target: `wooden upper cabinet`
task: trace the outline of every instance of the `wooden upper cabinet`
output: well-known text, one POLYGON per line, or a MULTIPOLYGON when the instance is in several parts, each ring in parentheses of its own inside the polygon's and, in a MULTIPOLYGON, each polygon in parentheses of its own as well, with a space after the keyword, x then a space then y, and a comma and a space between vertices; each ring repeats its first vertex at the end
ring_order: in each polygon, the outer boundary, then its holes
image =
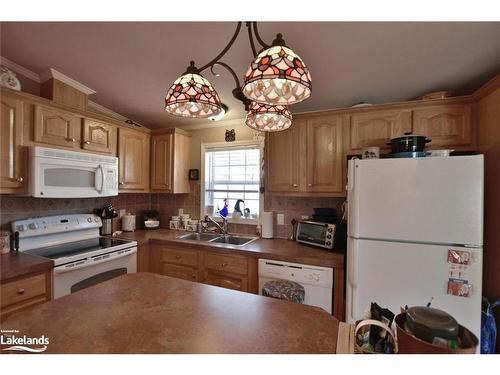
POLYGON ((341 116, 336 115, 314 118, 307 121, 306 184, 306 191, 311 192, 342 193, 344 189, 343 176, 342 121, 341 116))
POLYGON ((389 148, 386 144, 392 138, 402 135, 406 132, 412 132, 412 115, 411 110, 386 110, 382 111, 375 111, 356 113, 348 116, 349 120, 348 143, 348 151, 354 151, 359 153, 363 148, 377 146, 383 148, 389 148))
POLYGON ((413 133, 418 134, 425 135, 433 141, 427 144, 427 148, 453 147, 462 148, 473 147, 475 142, 474 130, 472 123, 472 104, 449 104, 447 105, 439 105, 415 109, 413 115, 413 133))
POLYGON ((28 184, 27 177, 28 172, 26 162, 27 164, 26 150, 22 148, 23 140, 23 102, 20 100, 1 95, 0 102, 0 193, 22 193, 26 192, 28 184))
POLYGON ((149 190, 149 145, 150 137, 148 134, 130 129, 120 128, 119 131, 118 154, 119 160, 119 190, 124 192, 129 191, 145 191, 149 190))
POLYGON ((175 193, 190 193, 190 186, 188 176, 190 157, 190 146, 191 138, 190 134, 178 129, 172 129, 162 133, 151 136, 151 190, 156 191, 175 193))
POLYGON ((37 105, 35 106, 34 129, 34 142, 43 143, 51 145, 61 146, 74 149, 79 149, 80 147, 81 123, 80 118, 67 112, 52 108, 37 105))
POLYGON ((284 131, 269 133, 266 139, 266 145, 265 149, 266 153, 267 177, 267 190, 270 192, 296 192, 300 191, 300 169, 301 145, 300 134, 302 126, 305 125, 305 121, 299 120, 294 122, 290 128, 284 131))
POLYGON ((85 118, 83 121, 83 139, 82 148, 86 150, 111 154, 116 156, 117 130, 116 126, 85 118))
POLYGON ((168 191, 172 191, 172 178, 173 170, 172 172, 173 150, 173 134, 169 134, 155 135, 151 137, 151 190, 168 191))

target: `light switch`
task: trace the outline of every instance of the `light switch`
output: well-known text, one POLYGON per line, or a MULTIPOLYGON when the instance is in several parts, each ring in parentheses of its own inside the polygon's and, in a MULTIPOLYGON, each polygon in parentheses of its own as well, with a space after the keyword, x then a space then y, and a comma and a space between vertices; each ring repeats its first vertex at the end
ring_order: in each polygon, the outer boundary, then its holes
POLYGON ((284 225, 284 214, 277 214, 277 224, 280 225, 284 225))

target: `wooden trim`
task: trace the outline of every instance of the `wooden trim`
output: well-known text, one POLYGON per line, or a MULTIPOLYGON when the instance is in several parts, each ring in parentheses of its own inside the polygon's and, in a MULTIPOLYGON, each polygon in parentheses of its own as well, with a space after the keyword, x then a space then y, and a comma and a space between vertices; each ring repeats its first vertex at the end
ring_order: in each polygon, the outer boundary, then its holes
POLYGON ((355 108, 351 107, 331 109, 325 110, 294 113, 294 119, 297 119, 305 117, 329 115, 350 113, 349 114, 395 109, 406 108, 410 107, 414 108, 439 105, 469 103, 474 101, 474 98, 471 94, 466 96, 459 96, 442 99, 422 100, 417 100, 402 102, 375 104, 371 106, 355 108))
POLYGON ((176 128, 167 128, 165 129, 156 129, 152 130, 151 135, 160 135, 173 133, 174 134, 181 134, 185 136, 191 137, 192 135, 192 133, 188 131, 182 129, 176 128))
POLYGON ((332 315, 341 321, 345 321, 345 273, 343 268, 333 268, 333 304, 332 315))
POLYGON ((475 100, 478 101, 494 92, 496 89, 500 88, 500 73, 494 77, 477 90, 472 95, 475 100))
POLYGON ((75 115, 83 117, 89 117, 98 121, 107 122, 118 126, 121 128, 130 129, 149 134, 151 133, 151 129, 144 127, 135 126, 119 121, 115 118, 107 116, 94 112, 88 111, 84 111, 67 106, 42 97, 23 92, 18 91, 3 87, 0 87, 0 94, 9 96, 21 99, 28 104, 36 105, 39 104, 53 108, 69 112, 75 115))

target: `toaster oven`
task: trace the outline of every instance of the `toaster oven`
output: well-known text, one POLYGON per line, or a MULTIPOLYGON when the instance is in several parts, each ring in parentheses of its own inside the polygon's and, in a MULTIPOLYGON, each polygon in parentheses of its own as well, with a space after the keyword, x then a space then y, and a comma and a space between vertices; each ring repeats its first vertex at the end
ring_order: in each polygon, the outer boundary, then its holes
POLYGON ((296 241, 298 242, 312 245, 328 249, 333 249, 336 226, 335 224, 325 223, 321 222, 305 221, 299 221, 297 226, 296 237, 296 241))

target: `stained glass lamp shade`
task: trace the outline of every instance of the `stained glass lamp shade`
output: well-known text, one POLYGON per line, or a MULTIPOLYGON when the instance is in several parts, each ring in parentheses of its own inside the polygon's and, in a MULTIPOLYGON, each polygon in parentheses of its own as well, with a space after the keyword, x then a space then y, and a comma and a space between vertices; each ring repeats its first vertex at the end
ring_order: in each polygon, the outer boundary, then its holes
POLYGON ((253 102, 247 114, 246 121, 245 120, 246 125, 253 129, 260 131, 265 131, 269 132, 286 130, 292 125, 292 115, 287 106, 281 105, 277 105, 275 106, 253 102))
POLYGON ((284 46, 276 45, 265 50, 259 54, 251 64, 246 74, 243 90, 244 95, 251 100, 261 103, 270 104, 288 105, 300 102, 308 98, 311 94, 311 78, 309 70, 300 57, 290 49, 284 46))
POLYGON ((217 93, 207 79, 196 73, 185 73, 176 80, 170 88, 165 99, 165 110, 171 114, 184 117, 205 118, 219 114, 221 110, 221 102, 217 93))

